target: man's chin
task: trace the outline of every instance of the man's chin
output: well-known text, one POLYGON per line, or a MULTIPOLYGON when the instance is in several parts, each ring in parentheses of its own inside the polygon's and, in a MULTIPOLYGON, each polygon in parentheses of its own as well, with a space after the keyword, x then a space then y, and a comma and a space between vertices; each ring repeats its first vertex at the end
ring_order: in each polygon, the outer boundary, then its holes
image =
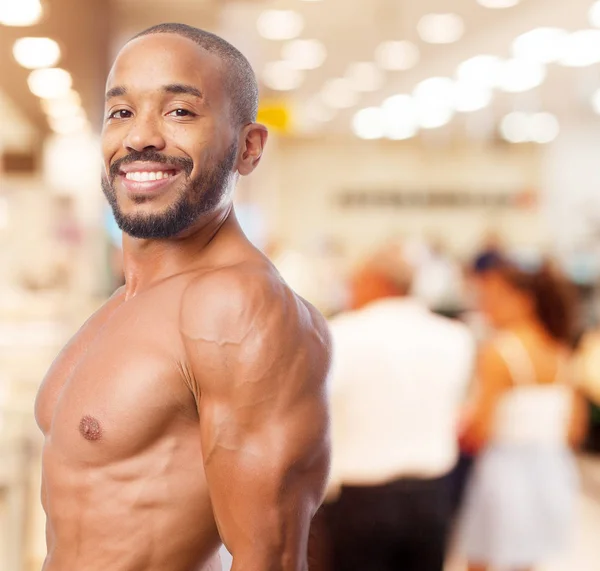
POLYGON ((147 212, 125 212, 118 210, 114 211, 115 219, 120 229, 126 234, 134 238, 143 239, 163 239, 174 238, 186 231, 194 222, 193 216, 167 208, 161 211, 147 212))

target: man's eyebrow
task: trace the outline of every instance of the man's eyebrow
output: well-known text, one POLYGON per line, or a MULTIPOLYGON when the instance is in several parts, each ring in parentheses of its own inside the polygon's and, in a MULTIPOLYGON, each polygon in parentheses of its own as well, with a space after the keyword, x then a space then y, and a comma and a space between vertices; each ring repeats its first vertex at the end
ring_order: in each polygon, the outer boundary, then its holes
MULTIPOLYGON (((200 99, 204 99, 203 93, 197 88, 193 86, 184 84, 175 83, 163 86, 163 92, 171 94, 186 94, 191 95, 200 99)), ((127 94, 127 89, 123 86, 117 86, 108 90, 105 97, 107 101, 116 97, 121 97, 127 94)))
POLYGON ((119 97, 123 96, 127 93, 127 89, 125 87, 121 86, 117 86, 108 90, 106 94, 105 98, 107 101, 115 97, 119 97))
POLYGON ((163 86, 163 91, 170 94, 186 94, 191 95, 200 99, 204 99, 203 93, 197 88, 193 86, 184 84, 175 83, 163 86))

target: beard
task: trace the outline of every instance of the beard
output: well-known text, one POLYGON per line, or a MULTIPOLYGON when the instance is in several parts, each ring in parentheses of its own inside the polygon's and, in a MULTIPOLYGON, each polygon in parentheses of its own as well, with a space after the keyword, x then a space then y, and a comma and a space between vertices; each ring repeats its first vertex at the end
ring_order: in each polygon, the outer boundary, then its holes
MULTIPOLYGON (((165 156, 154 150, 134 151, 110 165, 109 176, 103 175, 101 183, 103 192, 112 209, 117 224, 122 231, 135 238, 146 239, 164 239, 176 236, 188 229, 202 216, 217 208, 229 191, 230 183, 237 154, 237 144, 235 141, 227 151, 222 159, 213 166, 206 169, 195 178, 191 178, 193 167, 193 160, 186 158, 165 156), (154 162, 177 167, 185 178, 185 183, 176 200, 165 210, 156 214, 125 214, 119 205, 114 184, 122 166, 134 162, 154 162)), ((135 203, 142 204, 152 199, 144 195, 132 198, 135 203)))

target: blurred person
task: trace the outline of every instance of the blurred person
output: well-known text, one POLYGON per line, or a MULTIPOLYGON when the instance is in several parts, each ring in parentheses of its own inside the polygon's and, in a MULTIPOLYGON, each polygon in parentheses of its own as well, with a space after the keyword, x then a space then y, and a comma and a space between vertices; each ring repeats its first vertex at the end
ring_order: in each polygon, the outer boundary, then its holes
POLYGON ((440 239, 435 239, 428 245, 426 254, 417 268, 413 284, 413 295, 422 301, 432 310, 444 314, 453 314, 462 308, 463 281, 463 274, 460 264, 446 250, 443 243, 440 239))
POLYGON ((585 433, 585 403, 572 387, 571 348, 575 311, 573 293, 569 283, 548 264, 521 266, 500 255, 489 253, 484 264, 477 268, 480 307, 497 332, 482 348, 478 359, 477 384, 474 400, 464 420, 461 439, 464 449, 479 453, 467 490, 458 535, 459 550, 469 559, 470 571, 483 571, 490 568, 511 571, 529 571, 553 555, 564 545, 573 521, 577 484, 574 458, 570 447, 580 443, 585 433))
POLYGON ((483 236, 480 247, 475 255, 475 260, 483 259, 491 255, 503 255, 506 249, 505 242, 500 232, 496 229, 490 228, 483 236))
POLYGON ((591 401, 596 405, 600 405, 600 331, 597 327, 588 331, 583 335, 576 352, 576 363, 577 379, 578 385, 586 396, 591 401))
POLYGON ((464 324, 431 313, 424 304, 410 296, 413 271, 396 246, 377 254, 354 281, 353 304, 356 310, 342 314, 331 321, 334 356, 332 372, 332 412, 333 440, 332 473, 329 490, 330 504, 326 506, 335 571, 439 571, 443 569, 452 510, 452 497, 449 476, 458 458, 456 430, 459 411, 472 370, 475 353, 473 340, 464 324))
POLYGON ((231 202, 237 176, 250 174, 259 163, 267 137, 266 128, 255 123, 258 103, 258 86, 249 62, 232 46, 213 34, 180 24, 164 24, 146 30, 127 43, 119 53, 107 80, 105 124, 102 135, 104 162, 102 187, 123 232, 125 283, 63 349, 44 380, 36 402, 36 419, 44 434, 42 500, 47 516, 47 556, 43 571, 181 571, 221 569, 218 553, 222 540, 233 555, 233 570, 305 571, 310 521, 322 500, 329 463, 328 415, 324 385, 329 363, 328 334, 323 318, 286 286, 269 262, 248 241, 237 223, 231 202))
POLYGON ((577 347, 575 357, 577 385, 589 403, 589 423, 585 446, 585 451, 593 453, 600 451, 600 329, 594 327, 583 334, 577 347))

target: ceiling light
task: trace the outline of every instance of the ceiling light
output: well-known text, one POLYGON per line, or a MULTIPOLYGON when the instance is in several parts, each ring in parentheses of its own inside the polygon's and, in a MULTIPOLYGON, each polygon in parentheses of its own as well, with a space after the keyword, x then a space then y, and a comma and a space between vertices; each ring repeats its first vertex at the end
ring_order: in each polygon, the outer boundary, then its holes
POLYGON ((502 65, 502 61, 499 57, 491 55, 478 55, 467 60, 460 64, 457 70, 457 76, 458 80, 473 85, 478 85, 482 87, 491 88, 496 86, 502 65))
POLYGON ((529 137, 532 142, 542 144, 546 144, 554 141, 559 134, 560 130, 560 126, 556 117, 549 113, 537 113, 529 117, 529 123, 528 127, 529 137))
POLYGON ((517 37, 514 41, 512 47, 513 56, 516 58, 545 64, 555 62, 561 57, 563 40, 567 37, 568 33, 564 30, 559 28, 541 27, 532 30, 517 37))
POLYGON ((520 0, 476 0, 480 5, 486 8, 495 9, 501 9, 513 7, 519 4, 520 0))
POLYGON ((593 4, 589 10, 588 14, 588 18, 591 25, 595 27, 600 27, 600 0, 598 0, 593 4))
POLYGON ((456 14, 450 13, 445 14, 428 14, 422 17, 417 26, 419 34, 423 41, 434 44, 447 44, 456 42, 463 36, 464 30, 464 23, 461 17, 456 14))
POLYGON ((374 63, 368 62, 358 62, 352 64, 349 66, 345 77, 350 80, 355 90, 361 92, 369 92, 378 91, 382 86, 384 82, 384 77, 382 71, 374 63))
POLYGON ((454 83, 450 78, 444 77, 432 77, 421 82, 417 85, 413 93, 413 99, 415 104, 418 123, 423 129, 434 129, 445 125, 450 122, 454 115, 455 107, 455 90, 454 83))
POLYGON ((61 55, 61 51, 58 43, 49 38, 24 37, 17 40, 13 46, 13 56, 20 65, 28 69, 35 69, 55 66, 58 62, 61 55))
MULTIPOLYGON (((76 105, 72 105, 66 102, 59 104, 53 104, 48 107, 44 107, 44 109, 48 109, 49 113, 47 113, 49 121, 51 119, 59 121, 73 117, 85 117, 85 112, 82 106, 76 105)), ((61 101, 56 99, 53 101, 61 101)))
POLYGON ((432 77, 420 82, 415 88, 413 92, 414 99, 419 106, 446 108, 454 108, 454 83, 450 78, 444 77, 432 77))
POLYGON ((386 99, 382 105, 382 110, 387 114, 388 118, 392 120, 399 116, 404 117, 414 114, 414 104, 413 99, 410 95, 404 94, 400 94, 398 95, 392 96, 386 99))
POLYGON ((64 117, 59 119, 49 118, 49 125, 54 132, 61 135, 66 135, 80 133, 85 130, 89 125, 85 116, 86 115, 76 115, 71 117, 64 117))
POLYGON ((410 95, 399 95, 393 96, 385 100, 381 108, 383 113, 385 129, 385 135, 389 138, 395 140, 403 140, 415 136, 418 131, 417 111, 414 103, 410 95))
POLYGON ((70 117, 77 116, 85 116, 85 111, 81 106, 70 102, 67 100, 55 99, 53 100, 43 100, 43 102, 52 101, 52 103, 48 105, 43 105, 43 108, 49 118, 59 120, 70 117))
POLYGON ((500 69, 500 74, 498 83, 498 87, 504 91, 510 93, 519 93, 528 91, 537 87, 542 84, 546 77, 546 70, 543 65, 532 61, 517 59, 512 59, 504 62, 500 69))
POLYGON ((592 101, 592 106, 596 114, 600 115, 600 89, 599 89, 593 94, 592 101))
POLYGON ((529 135, 528 131, 529 123, 529 118, 527 114, 520 112, 511 112, 502 119, 500 126, 500 135, 507 141, 513 143, 523 143, 529 141, 529 135))
POLYGON ((325 47, 322 42, 312 39, 298 39, 286 43, 282 48, 282 59, 288 61, 292 67, 302 70, 311 70, 316 69, 322 66, 327 56, 327 52, 325 47))
POLYGON ((380 44, 376 51, 375 56, 376 63, 383 69, 394 71, 403 71, 413 68, 418 62, 420 56, 419 51, 416 45, 408 41, 388 41, 380 44))
POLYGON ((47 115, 54 117, 61 117, 72 114, 76 110, 81 108, 81 99, 78 93, 71 89, 66 95, 58 98, 41 99, 41 104, 44 111, 47 115))
POLYGON ((385 133, 383 114, 381 109, 376 107, 370 107, 359 111, 355 114, 352 122, 355 135, 361 138, 370 140, 382 138, 385 133))
POLYGON ((321 93, 321 97, 324 103, 330 107, 336 109, 343 109, 350 108, 356 105, 358 102, 359 97, 353 86, 351 81, 346 78, 335 78, 326 82, 321 93))
POLYGON ((422 129, 434 129, 442 127, 448 124, 454 116, 454 110, 449 108, 425 108, 421 109, 418 109, 419 124, 422 129))
POLYGON ((477 85, 459 81, 454 84, 454 97, 455 109, 459 112, 467 113, 481 110, 487 107, 491 104, 493 97, 491 89, 477 85))
POLYGON ((15 26, 22 27, 35 25, 40 21, 43 14, 43 9, 39 0, 0 0, 0 24, 8 26, 15 26))
POLYGON ((30 91, 35 95, 41 98, 59 98, 69 93, 72 83, 71 75, 65 70, 60 68, 47 68, 32 71, 27 80, 30 91))
POLYGON ((410 123, 398 123, 391 125, 387 125, 385 134, 387 138, 393 140, 397 141, 406 140, 412 138, 417 135, 419 129, 418 125, 410 123))
POLYGON ((600 62, 600 30, 592 29, 587 29, 574 32, 565 37, 561 45, 561 54, 558 62, 562 65, 570 67, 584 67, 593 65, 600 62))
POLYGON ((257 23, 259 34, 263 37, 270 40, 288 40, 293 39, 300 35, 304 27, 304 20, 300 14, 291 10, 265 10, 259 17, 257 23))
POLYGON ((264 85, 271 89, 278 91, 290 91, 299 88, 304 80, 304 74, 302 71, 292 67, 288 61, 274 61, 266 64, 263 71, 262 78, 264 85))

